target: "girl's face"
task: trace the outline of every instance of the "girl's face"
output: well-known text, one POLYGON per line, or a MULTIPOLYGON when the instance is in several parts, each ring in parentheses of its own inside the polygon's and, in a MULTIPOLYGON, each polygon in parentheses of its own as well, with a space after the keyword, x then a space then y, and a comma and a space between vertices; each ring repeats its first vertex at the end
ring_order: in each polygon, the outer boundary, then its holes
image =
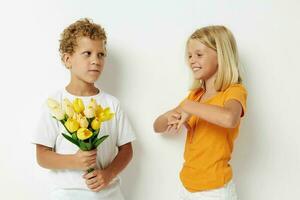
POLYGON ((105 53, 105 46, 104 41, 100 40, 92 40, 87 37, 83 37, 78 39, 76 48, 74 53, 68 57, 68 64, 71 72, 72 80, 77 81, 88 83, 90 84, 95 82, 99 77, 103 69, 104 63, 105 53))
POLYGON ((199 41, 195 39, 191 39, 188 43, 188 62, 193 72, 195 80, 201 80, 205 81, 212 77, 217 71, 218 68, 217 53, 216 51, 206 46, 199 41))

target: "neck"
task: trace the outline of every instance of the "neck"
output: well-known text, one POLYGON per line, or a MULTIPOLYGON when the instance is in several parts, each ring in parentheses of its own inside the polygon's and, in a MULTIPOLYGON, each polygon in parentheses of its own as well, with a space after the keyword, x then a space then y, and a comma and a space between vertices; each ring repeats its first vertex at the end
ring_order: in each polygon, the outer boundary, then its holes
POLYGON ((214 85, 215 81, 215 75, 213 75, 213 76, 206 80, 204 80, 205 88, 205 89, 208 94, 212 94, 217 92, 215 88, 215 83, 214 85))
POLYGON ((94 84, 80 83, 76 83, 71 81, 66 87, 66 90, 70 93, 76 96, 91 96, 95 95, 99 93, 99 89, 95 87, 95 85, 94 84))

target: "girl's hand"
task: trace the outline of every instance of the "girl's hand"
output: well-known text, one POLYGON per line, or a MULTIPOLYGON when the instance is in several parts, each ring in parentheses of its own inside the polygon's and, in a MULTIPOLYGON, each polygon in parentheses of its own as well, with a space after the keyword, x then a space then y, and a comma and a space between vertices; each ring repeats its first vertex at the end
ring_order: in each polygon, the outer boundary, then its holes
POLYGON ((181 116, 177 125, 177 129, 179 130, 182 126, 184 124, 188 130, 190 128, 187 122, 190 117, 190 114, 187 113, 183 111, 181 111, 181 116))
POLYGON ((110 170, 106 169, 103 170, 99 169, 95 169, 95 170, 89 173, 84 174, 83 177, 86 181, 85 181, 89 189, 90 189, 95 192, 99 192, 100 190, 104 188, 111 182, 114 177, 112 172, 110 170))
POLYGON ((181 117, 180 113, 178 111, 174 110, 170 111, 166 116, 168 121, 168 126, 166 132, 169 133, 176 133, 178 131, 177 128, 177 124, 178 124, 181 117))
POLYGON ((75 155, 74 153, 74 158, 75 164, 77 169, 80 169, 85 171, 91 168, 95 168, 96 166, 96 162, 97 150, 95 149, 96 150, 86 151, 78 150, 75 155))

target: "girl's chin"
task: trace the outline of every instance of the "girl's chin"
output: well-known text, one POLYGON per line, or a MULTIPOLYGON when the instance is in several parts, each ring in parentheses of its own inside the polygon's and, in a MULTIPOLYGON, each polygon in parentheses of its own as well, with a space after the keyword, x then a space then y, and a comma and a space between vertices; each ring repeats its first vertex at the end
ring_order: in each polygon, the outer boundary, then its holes
POLYGON ((198 75, 194 75, 194 79, 197 80, 203 80, 203 77, 198 75))

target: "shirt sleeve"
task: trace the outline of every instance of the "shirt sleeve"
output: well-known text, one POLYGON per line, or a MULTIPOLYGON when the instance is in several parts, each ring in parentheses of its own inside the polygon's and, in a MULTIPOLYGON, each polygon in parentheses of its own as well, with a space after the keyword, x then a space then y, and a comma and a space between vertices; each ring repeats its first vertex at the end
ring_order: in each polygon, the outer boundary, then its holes
POLYGON ((32 141, 30 141, 34 144, 40 144, 49 147, 53 148, 55 147, 56 139, 59 133, 59 128, 58 121, 53 118, 46 104, 46 103, 42 106, 42 110, 40 118, 39 118, 37 126, 35 131, 33 134, 32 141))
POLYGON ((233 99, 233 100, 237 100, 241 105, 243 110, 241 116, 242 117, 243 117, 246 111, 247 105, 246 106, 247 96, 247 92, 244 86, 240 85, 234 85, 229 87, 226 92, 225 95, 225 99, 224 103, 225 105, 226 101, 233 99))
POLYGON ((117 129, 118 133, 117 146, 121 146, 125 144, 133 141, 136 139, 135 134, 127 116, 121 108, 119 103, 116 110, 117 129))

